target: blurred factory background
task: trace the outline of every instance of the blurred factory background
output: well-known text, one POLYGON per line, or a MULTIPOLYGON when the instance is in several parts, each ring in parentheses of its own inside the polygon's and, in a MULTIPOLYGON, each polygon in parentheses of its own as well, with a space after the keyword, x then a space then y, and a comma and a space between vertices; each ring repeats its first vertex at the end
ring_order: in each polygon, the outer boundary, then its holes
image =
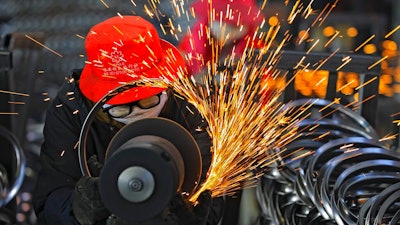
MULTIPOLYGON (((0 120, 2 125, 8 128, 15 134, 26 156, 26 164, 25 179, 16 198, 18 207, 17 220, 20 225, 35 225, 35 216, 30 202, 36 172, 39 167, 38 158, 42 136, 41 132, 45 115, 45 110, 60 85, 69 74, 71 69, 83 67, 85 59, 83 44, 85 35, 91 26, 118 13, 141 15, 149 19, 144 6, 148 1, 111 0, 107 1, 97 0, 73 0, 69 1, 55 0, 0 0, 0 120)), ((376 129, 381 136, 393 130, 393 122, 397 117, 392 115, 400 111, 400 75, 399 58, 400 30, 387 37, 389 32, 400 26, 400 0, 343 0, 339 2, 323 23, 308 30, 313 19, 295 21, 290 24, 283 23, 282 34, 289 30, 293 35, 293 40, 289 45, 285 46, 286 50, 305 51, 311 47, 312 42, 297 42, 301 39, 321 39, 323 44, 339 31, 341 36, 328 47, 322 46, 314 46, 314 51, 329 52, 339 48, 341 52, 355 52, 372 56, 387 57, 380 65, 381 69, 378 101, 376 129), (360 49, 356 48, 371 37, 374 37, 360 49)), ((287 17, 292 7, 286 5, 296 1, 268 0, 264 11, 270 25, 287 17)), ((306 75, 296 82, 296 91, 304 96, 324 98, 323 90, 326 86, 316 84, 321 78, 310 78, 306 75)), ((166 23, 165 18, 151 18, 161 35, 175 45, 179 38, 173 35, 164 34, 159 23, 166 23)), ((338 74, 338 89, 358 77, 351 74, 338 74)), ((159 10, 167 14, 172 12, 169 1, 162 0, 159 10)), ((327 3, 335 5, 336 1, 321 1, 312 4, 321 11, 327 3)), ((346 96, 354 95, 356 86, 339 90, 346 96)), ((328 76, 322 70, 315 76, 328 76)), ((174 18, 184 23, 191 23, 181 18, 174 18)))

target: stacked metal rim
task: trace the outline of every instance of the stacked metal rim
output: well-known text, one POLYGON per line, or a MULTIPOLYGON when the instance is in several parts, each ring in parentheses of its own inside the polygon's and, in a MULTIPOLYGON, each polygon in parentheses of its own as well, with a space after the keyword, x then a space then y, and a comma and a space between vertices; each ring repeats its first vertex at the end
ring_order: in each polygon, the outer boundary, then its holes
POLYGON ((279 149, 279 159, 261 179, 257 189, 257 197, 262 213, 262 219, 259 224, 293 225, 334 224, 346 225, 397 224, 400 220, 400 154, 390 148, 387 144, 380 142, 376 132, 363 117, 354 111, 343 106, 323 99, 302 99, 291 102, 286 105, 290 117, 301 112, 305 117, 298 122, 299 137, 294 140, 283 149, 279 149))
POLYGON ((16 217, 15 198, 22 184, 24 179, 25 167, 25 156, 23 151, 17 139, 13 133, 6 128, 0 125, 0 143, 2 147, 0 154, 0 224, 15 224, 16 217))

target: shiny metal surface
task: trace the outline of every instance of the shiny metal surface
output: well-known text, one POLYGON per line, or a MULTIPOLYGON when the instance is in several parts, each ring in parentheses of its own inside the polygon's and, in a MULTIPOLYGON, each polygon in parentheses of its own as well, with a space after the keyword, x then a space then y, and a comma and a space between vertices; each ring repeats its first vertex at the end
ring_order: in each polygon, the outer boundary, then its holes
POLYGON ((183 170, 178 168, 177 163, 183 165, 183 160, 172 156, 177 150, 171 150, 163 143, 144 141, 139 138, 128 142, 123 145, 119 146, 107 160, 101 172, 99 182, 99 190, 105 207, 117 216, 125 220, 138 222, 153 218, 161 213, 180 189, 183 179, 184 174, 179 172, 183 170))
POLYGON ((0 136, 6 140, 10 144, 12 148, 10 149, 3 148, 1 151, 4 152, 11 151, 12 158, 1 158, 0 163, 1 165, 1 161, 5 160, 14 164, 13 168, 5 168, 0 175, 3 184, 0 187, 0 207, 1 207, 7 204, 15 197, 23 183, 25 174, 26 162, 25 155, 21 146, 14 134, 4 127, 0 125, 0 136))
POLYGON ((304 109, 309 116, 299 123, 298 138, 283 147, 276 163, 272 164, 261 180, 256 190, 262 212, 266 219, 276 225, 312 225, 316 224, 320 225, 333 224, 345 225, 394 224, 400 220, 400 185, 397 190, 387 191, 400 179, 400 153, 394 151, 388 146, 378 140, 376 132, 360 115, 342 106, 334 104, 325 100, 313 99, 302 99, 304 100, 291 102, 286 106, 294 109, 288 112, 295 114, 304 109))
POLYGON ((334 122, 334 124, 338 124, 353 127, 365 132, 369 136, 374 139, 378 139, 379 138, 374 128, 359 114, 352 110, 341 105, 325 99, 313 98, 305 98, 303 99, 298 99, 287 103, 286 108, 292 109, 292 112, 296 112, 300 107, 303 112, 303 115, 310 114, 307 118, 313 120, 317 122, 323 120, 329 120, 334 122))
POLYGON ((119 175, 117 183, 118 189, 120 193, 126 200, 137 203, 147 200, 152 194, 155 188, 155 183, 154 178, 150 172, 145 168, 138 166, 134 166, 127 168, 119 175))

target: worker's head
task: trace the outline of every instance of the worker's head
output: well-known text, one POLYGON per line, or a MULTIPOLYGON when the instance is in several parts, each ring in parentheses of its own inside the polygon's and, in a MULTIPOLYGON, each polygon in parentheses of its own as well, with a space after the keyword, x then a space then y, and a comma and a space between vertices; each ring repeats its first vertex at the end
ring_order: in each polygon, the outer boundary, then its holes
POLYGON ((243 38, 247 34, 255 27, 260 26, 264 19, 263 14, 257 4, 254 0, 214 0, 210 2, 207 0, 198 0, 193 6, 196 16, 200 18, 207 16, 209 24, 211 35, 219 40, 229 42, 233 40, 237 40, 243 38))
MULTIPOLYGON (((154 26, 149 22, 138 16, 117 16, 106 20, 92 27, 87 36, 85 42, 85 47, 88 60, 82 72, 80 79, 80 88, 83 94, 91 101, 96 102, 112 90, 124 84, 146 78, 176 79, 179 73, 183 72, 185 63, 183 58, 177 49, 165 40, 160 39, 154 26)), ((155 95, 163 91, 165 88, 155 87, 141 86, 132 88, 117 95, 109 100, 107 104, 117 105, 129 103, 155 95)))
MULTIPOLYGON (((177 49, 165 40, 160 39, 154 26, 146 20, 138 16, 117 16, 106 20, 92 27, 87 36, 85 42, 85 47, 88 60, 82 72, 79 83, 80 89, 84 96, 93 102, 97 102, 114 89, 122 85, 139 80, 143 78, 150 79, 154 78, 167 79, 172 80, 178 77, 178 73, 183 73, 185 63, 183 58, 177 49)), ((134 107, 141 111, 151 112, 155 110, 160 111, 157 107, 163 104, 167 97, 164 91, 165 88, 142 85, 119 93, 110 99, 105 106, 109 108, 109 115, 117 119, 125 117, 128 109, 129 115, 134 107), (110 108, 112 106, 120 106, 110 108), (130 106, 129 110, 126 106, 130 106)))

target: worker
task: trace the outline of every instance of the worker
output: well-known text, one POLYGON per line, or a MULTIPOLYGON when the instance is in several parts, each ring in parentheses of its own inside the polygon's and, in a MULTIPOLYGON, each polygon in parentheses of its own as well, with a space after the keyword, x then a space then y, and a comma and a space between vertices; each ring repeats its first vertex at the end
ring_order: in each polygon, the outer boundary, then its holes
MULTIPOLYGON (((154 26, 148 21, 139 16, 124 15, 112 17, 93 26, 85 38, 85 46, 87 61, 83 70, 76 70, 63 84, 47 111, 44 129, 44 141, 41 148, 40 157, 41 168, 38 175, 33 202, 38 224, 48 225, 61 224, 110 224, 111 213, 103 204, 99 190, 99 175, 104 164, 107 145, 116 133, 125 125, 144 118, 161 117, 175 121, 189 131, 196 141, 201 152, 203 173, 200 180, 204 180, 211 161, 211 139, 207 132, 207 124, 195 108, 184 99, 177 97, 171 88, 154 87, 145 85, 131 88, 112 97, 98 111, 89 131, 86 149, 87 161, 91 176, 84 176, 80 168, 78 153, 78 142, 83 124, 93 106, 111 91, 123 84, 136 81, 142 78, 159 78, 173 80, 186 73, 185 62, 178 49, 165 40, 160 39, 154 26)), ((221 217, 223 202, 222 198, 213 198, 209 190, 202 194, 198 205, 190 204, 180 193, 172 200, 167 213, 157 224, 217 224, 221 217)), ((113 224, 136 224, 119 218, 114 218, 113 224)))

